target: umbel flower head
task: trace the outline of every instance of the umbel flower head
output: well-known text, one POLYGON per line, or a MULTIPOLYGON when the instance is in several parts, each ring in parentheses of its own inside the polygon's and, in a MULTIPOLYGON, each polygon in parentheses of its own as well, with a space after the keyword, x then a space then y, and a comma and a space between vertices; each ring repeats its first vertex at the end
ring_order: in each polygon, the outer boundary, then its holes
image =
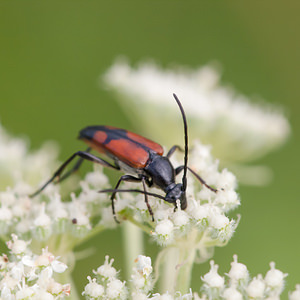
POLYGON ((165 69, 152 62, 141 63, 135 68, 131 67, 124 59, 118 59, 104 75, 104 81, 107 87, 116 91, 121 105, 130 117, 134 118, 134 124, 145 124, 144 129, 148 136, 169 145, 181 143, 180 135, 178 135, 180 120, 176 105, 171 100, 170 93, 175 92, 183 102, 189 123, 189 134, 191 139, 200 139, 203 143, 213 145, 213 154, 221 160, 223 165, 232 166, 238 165, 241 179, 249 183, 261 184, 268 179, 268 171, 264 168, 243 169, 241 164, 247 163, 259 158, 282 145, 289 135, 290 129, 289 123, 282 113, 280 109, 266 104, 254 104, 244 95, 237 93, 233 88, 220 84, 220 72, 214 65, 208 65, 194 69, 181 67, 165 69), (255 176, 250 176, 255 170, 255 176), (258 170, 261 175, 258 180, 258 170), (164 127, 168 130, 160 130, 164 127))
POLYGON ((12 240, 8 241, 7 245, 9 249, 10 255, 3 254, 0 258, 0 298, 5 300, 12 299, 30 299, 34 300, 45 299, 50 300, 59 299, 63 299, 70 294, 70 284, 62 284, 54 280, 53 276, 56 273, 64 273, 68 266, 61 262, 51 253, 47 249, 43 249, 41 255, 33 254, 29 247, 30 243, 19 239, 16 235, 12 235, 12 240))
MULTIPOLYGON (((117 278, 118 272, 114 269, 113 276, 100 274, 99 276, 98 271, 94 271, 95 278, 88 277, 89 282, 85 287, 83 294, 85 298, 90 300, 97 299, 104 299, 108 300, 112 299, 155 300, 209 300, 218 299, 233 300, 256 299, 279 299, 283 290, 286 274, 275 268, 275 263, 270 262, 270 269, 264 277, 260 274, 253 278, 250 277, 247 266, 237 261, 237 255, 234 255, 234 259, 231 264, 231 268, 228 273, 223 276, 218 274, 218 266, 212 261, 210 262, 211 268, 209 272, 201 277, 202 284, 198 287, 194 293, 190 288, 188 293, 181 293, 180 291, 160 293, 154 293, 153 269, 151 265, 151 258, 141 255, 139 255, 135 262, 136 264, 133 269, 131 278, 132 284, 130 289, 125 281, 121 281, 117 278), (113 295, 109 295, 110 291, 110 287, 113 282, 117 282, 115 291, 113 295)), ((103 269, 112 268, 113 258, 110 262, 107 256, 104 264, 97 269, 103 269)), ((299 296, 299 286, 297 286, 295 291, 289 294, 289 299, 294 300, 299 296)))

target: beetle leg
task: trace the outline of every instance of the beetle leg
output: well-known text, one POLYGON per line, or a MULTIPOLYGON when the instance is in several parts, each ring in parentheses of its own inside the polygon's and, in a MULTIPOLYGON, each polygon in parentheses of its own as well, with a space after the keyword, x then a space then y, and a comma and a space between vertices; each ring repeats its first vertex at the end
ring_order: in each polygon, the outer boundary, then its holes
MULTIPOLYGON (((84 160, 84 158, 80 157, 72 169, 67 172, 62 176, 59 177, 58 181, 55 182, 55 184, 58 183, 60 183, 67 178, 72 174, 76 172, 81 166, 84 160)), ((89 152, 91 151, 91 147, 88 147, 85 152, 89 152)))
POLYGON ((145 202, 147 206, 149 212, 152 218, 152 222, 154 222, 154 217, 153 212, 150 205, 148 201, 148 195, 145 193, 147 192, 146 189, 146 181, 145 177, 142 177, 143 189, 144 187, 145 195, 144 193, 145 198, 145 202))
POLYGON ((152 217, 153 222, 154 220, 153 213, 151 208, 148 202, 148 196, 146 193, 146 179, 143 177, 139 178, 129 175, 125 175, 121 176, 116 185, 110 199, 111 199, 112 203, 112 210, 114 218, 117 223, 119 223, 119 222, 116 217, 114 202, 117 191, 118 193, 118 188, 122 181, 133 182, 141 182, 141 180, 143 184, 143 188, 145 192, 145 202, 147 206, 149 212, 152 217))
MULTIPOLYGON (((189 167, 186 168, 205 186, 212 191, 216 193, 218 190, 213 188, 206 183, 204 179, 203 179, 194 171, 189 167)), ((182 166, 177 167, 175 170, 175 174, 178 175, 184 168, 183 164, 182 166)))
POLYGON ((168 152, 166 156, 167 158, 171 158, 169 157, 177 150, 179 150, 181 152, 185 151, 178 145, 174 145, 168 152))
POLYGON ((184 168, 183 164, 182 166, 177 167, 175 170, 175 175, 177 176, 184 168))
POLYGON ((66 167, 76 157, 78 156, 83 160, 88 160, 101 165, 105 167, 109 167, 118 170, 120 170, 120 168, 116 166, 115 166, 108 162, 88 152, 83 151, 80 151, 76 152, 65 161, 58 169, 54 174, 42 187, 32 194, 31 193, 30 197, 33 197, 37 195, 41 192, 51 183, 55 180, 59 180, 61 174, 66 167))
POLYGON ((116 216, 114 202, 117 191, 118 188, 122 181, 133 182, 141 182, 142 180, 141 178, 137 178, 133 176, 129 175, 124 175, 122 176, 121 176, 116 185, 114 189, 115 190, 112 194, 110 198, 111 199, 112 207, 112 211, 114 219, 116 222, 117 223, 121 223, 117 220, 116 216))

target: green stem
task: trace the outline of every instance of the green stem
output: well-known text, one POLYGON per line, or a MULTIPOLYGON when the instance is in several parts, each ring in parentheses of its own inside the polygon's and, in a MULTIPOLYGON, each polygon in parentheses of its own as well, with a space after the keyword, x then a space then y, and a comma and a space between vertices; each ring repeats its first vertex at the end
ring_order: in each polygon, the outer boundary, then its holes
POLYGON ((199 237, 196 230, 191 230, 187 238, 182 240, 178 240, 173 246, 170 246, 162 250, 164 254, 158 256, 160 260, 160 264, 163 267, 161 271, 162 273, 161 279, 160 292, 164 293, 168 291, 169 293, 173 294, 177 291, 181 292, 181 294, 185 294, 189 292, 191 281, 192 269, 195 262, 196 254, 196 247, 199 237))
POLYGON ((130 222, 125 222, 121 225, 123 225, 122 229, 123 233, 123 242, 125 255, 126 271, 126 276, 127 280, 131 285, 131 279, 132 269, 134 265, 134 261, 138 256, 139 255, 143 254, 144 251, 143 246, 143 233, 140 228, 136 226, 130 222))
POLYGON ((151 227, 144 225, 140 222, 135 220, 135 218, 129 215, 126 215, 126 220, 130 221, 132 223, 138 227, 142 230, 149 235, 153 234, 152 233, 152 229, 153 230, 151 227))
POLYGON ((191 284, 191 278, 193 265, 195 260, 195 256, 196 252, 194 248, 191 249, 187 248, 183 248, 185 249, 180 249, 180 261, 182 261, 182 264, 177 266, 178 270, 176 286, 177 290, 184 294, 188 292, 190 288, 191 284))
POLYGON ((174 294, 176 287, 176 267, 178 260, 179 249, 176 247, 171 247, 161 250, 165 253, 163 253, 163 257, 159 257, 161 261, 161 264, 159 272, 161 273, 160 280, 159 289, 161 293, 170 292, 168 293, 174 294))
POLYGON ((181 294, 185 294, 188 292, 190 287, 192 270, 195 258, 195 254, 196 252, 194 248, 184 247, 171 247, 164 249, 163 267, 161 277, 160 285, 160 289, 161 293, 169 292, 169 293, 173 294, 177 291, 181 291, 181 294))

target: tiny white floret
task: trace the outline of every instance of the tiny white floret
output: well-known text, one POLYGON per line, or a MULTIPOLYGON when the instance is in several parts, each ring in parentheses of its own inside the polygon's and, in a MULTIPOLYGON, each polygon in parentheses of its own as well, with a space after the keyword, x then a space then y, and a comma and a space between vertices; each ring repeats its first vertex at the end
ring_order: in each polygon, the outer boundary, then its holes
POLYGON ((210 261, 211 268, 209 272, 202 277, 201 278, 205 284, 207 284, 209 288, 223 288, 224 286, 225 281, 223 277, 218 274, 218 265, 215 265, 213 260, 210 261))
POLYGON ((257 277, 253 278, 246 289, 246 291, 249 297, 256 298, 260 298, 264 297, 265 289, 265 284, 261 275, 259 274, 257 277))

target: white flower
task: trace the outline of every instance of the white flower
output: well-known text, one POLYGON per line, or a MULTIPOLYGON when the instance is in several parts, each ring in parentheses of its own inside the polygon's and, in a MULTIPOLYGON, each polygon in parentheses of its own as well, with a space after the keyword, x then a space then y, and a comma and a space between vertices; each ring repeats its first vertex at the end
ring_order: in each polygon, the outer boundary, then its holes
POLYGON ((54 296, 48 292, 47 291, 39 290, 41 291, 37 291, 36 295, 33 295, 35 296, 31 299, 36 300, 55 300, 54 296))
POLYGON ((108 178, 104 175, 103 171, 103 167, 97 165, 94 166, 94 171, 86 174, 85 181, 90 184, 93 188, 100 189, 107 185, 108 185, 108 178))
POLYGON ((229 224, 229 218, 224 215, 221 211, 216 208, 212 207, 211 211, 210 212, 209 218, 209 222, 213 228, 214 227, 215 229, 219 229, 219 230, 225 227, 229 224))
POLYGON ((172 216, 173 221, 175 226, 181 228, 188 224, 190 218, 188 214, 184 211, 180 209, 178 209, 172 216))
POLYGON ((52 224, 53 220, 51 220, 51 219, 45 211, 46 207, 46 205, 47 204, 43 203, 42 204, 40 207, 40 212, 37 216, 33 222, 34 227, 33 228, 32 230, 35 237, 39 240, 45 240, 50 237, 50 236, 52 232, 52 224))
POLYGON ((218 192, 215 199, 215 204, 222 206, 225 211, 227 210, 231 210, 240 205, 240 201, 238 195, 234 190, 229 189, 227 190, 222 190, 218 191, 218 192))
POLYGON ((243 300, 243 295, 235 288, 237 287, 228 287, 230 288, 226 288, 223 293, 223 297, 227 300, 243 300))
POLYGON ((102 276, 105 278, 112 278, 116 277, 117 273, 116 269, 113 267, 112 266, 114 259, 111 259, 109 262, 109 255, 105 256, 105 260, 104 264, 99 267, 98 268, 94 273, 95 274, 102 276))
POLYGON ((112 279, 107 285, 106 294, 109 299, 126 299, 127 292, 125 286, 125 282, 123 282, 118 279, 112 279))
POLYGON ((296 286, 296 290, 292 292, 289 293, 289 300, 299 300, 300 298, 300 284, 299 284, 297 285, 296 286))
POLYGON ((146 256, 140 255, 139 255, 135 262, 136 262, 136 267, 138 272, 139 272, 143 275, 147 276, 147 277, 152 273, 151 258, 146 256))
POLYGON ((96 278, 92 279, 90 278, 92 277, 88 276, 89 283, 85 286, 84 291, 82 294, 83 295, 85 295, 91 298, 95 298, 96 299, 100 297, 104 294, 104 287, 96 282, 96 278))
POLYGON ((70 285, 68 284, 63 285, 55 281, 52 277, 53 271, 61 273, 65 271, 67 267, 66 265, 58 261, 53 255, 46 250, 39 256, 32 253, 29 248, 31 242, 26 242, 17 238, 17 236, 13 235, 13 240, 7 243, 11 253, 10 260, 5 256, 2 257, 5 263, 5 268, 1 269, 0 283, 1 299, 9 300, 18 299, 35 299, 49 300, 60 299, 70 294, 70 285))
POLYGON ((147 300, 149 299, 148 295, 147 295, 143 293, 138 291, 139 292, 133 292, 131 296, 132 296, 132 300, 147 300))
POLYGON ((10 220, 12 217, 12 215, 11 210, 4 206, 3 205, 0 209, 0 221, 6 222, 10 220))
POLYGON ((240 282, 244 283, 245 285, 248 281, 249 277, 249 272, 246 266, 246 265, 243 264, 238 262, 237 259, 237 255, 234 255, 233 258, 234 261, 231 264, 231 268, 227 275, 230 278, 231 284, 237 284, 240 282))
POLYGON ((152 272, 151 258, 146 256, 140 255, 139 255, 137 259, 135 261, 136 265, 133 269, 131 277, 132 283, 135 290, 132 292, 135 294, 134 298, 136 298, 138 294, 142 293, 143 292, 145 294, 149 292, 153 287, 153 281, 151 276, 152 272))
POLYGON ((28 243, 22 240, 19 240, 17 236, 18 235, 12 234, 12 240, 7 242, 7 247, 10 249, 13 254, 17 255, 25 253, 27 249, 28 243))
POLYGON ((149 299, 154 300, 174 300, 174 297, 168 293, 166 293, 161 295, 159 294, 154 294, 152 298, 149 299))
POLYGON ((156 227, 155 228, 155 232, 153 232, 153 236, 156 237, 158 242, 163 244, 167 244, 173 241, 173 232, 174 226, 172 222, 170 220, 166 219, 157 223, 156 227))
POLYGON ((223 277, 218 274, 218 268, 219 266, 214 264, 214 263, 213 259, 210 263, 211 267, 210 271, 202 277, 203 282, 206 284, 207 288, 214 288, 221 289, 224 287, 224 283, 225 281, 223 277))
POLYGON ((40 213, 34 221, 34 226, 41 227, 50 227, 52 222, 50 217, 45 213, 45 203, 43 203, 41 207, 41 209, 40 213))
POLYGON ((271 268, 267 273, 264 279, 264 280, 266 284, 269 288, 270 290, 270 294, 275 296, 280 294, 284 286, 284 278, 288 275, 286 274, 285 274, 281 271, 277 269, 275 269, 275 263, 271 261, 270 266, 271 268))
POLYGON ((261 275, 259 274, 257 277, 253 278, 246 289, 248 296, 252 298, 263 298, 265 293, 265 284, 261 275))
POLYGON ((33 297, 35 293, 35 289, 32 287, 24 287, 22 288, 18 291, 16 293, 16 300, 20 300, 25 299, 23 300, 29 299, 33 297))

